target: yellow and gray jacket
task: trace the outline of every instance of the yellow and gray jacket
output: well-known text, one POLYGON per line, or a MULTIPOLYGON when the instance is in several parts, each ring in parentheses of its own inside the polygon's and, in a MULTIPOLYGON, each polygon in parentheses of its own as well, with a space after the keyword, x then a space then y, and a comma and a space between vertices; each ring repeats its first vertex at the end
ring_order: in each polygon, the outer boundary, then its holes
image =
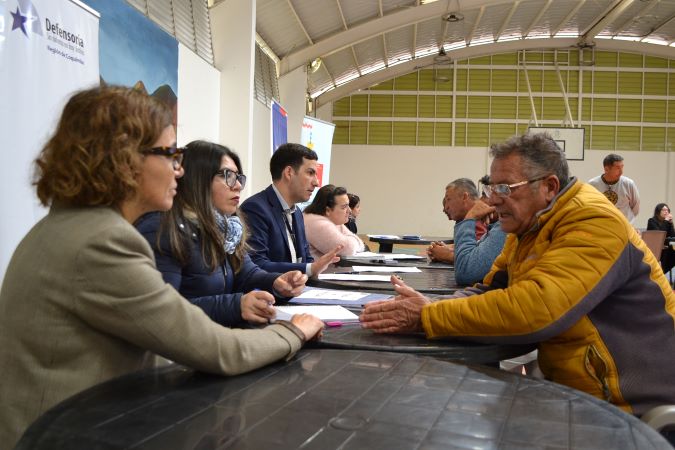
POLYGON ((675 403, 675 295, 658 262, 623 215, 593 187, 573 179, 547 208, 539 212, 536 226, 521 236, 509 235, 503 250, 482 283, 459 293, 455 299, 433 303, 422 310, 422 323, 428 337, 459 336, 480 342, 501 343, 539 343, 539 364, 546 378, 607 400, 627 411, 639 415, 654 406, 675 403))

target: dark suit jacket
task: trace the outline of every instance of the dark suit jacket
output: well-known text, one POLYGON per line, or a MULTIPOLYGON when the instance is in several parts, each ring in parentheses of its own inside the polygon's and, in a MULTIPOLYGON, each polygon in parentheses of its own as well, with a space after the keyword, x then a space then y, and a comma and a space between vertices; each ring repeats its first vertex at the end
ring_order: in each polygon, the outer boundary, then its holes
POLYGON ((305 234, 304 219, 301 211, 297 208, 294 214, 294 228, 297 244, 296 256, 302 258, 302 263, 291 262, 291 255, 287 235, 283 209, 271 185, 264 190, 252 196, 242 203, 240 209, 244 214, 244 219, 249 231, 248 244, 251 248, 250 256, 254 263, 268 272, 286 272, 292 270, 299 270, 304 273, 306 272, 306 264, 313 262, 305 234))

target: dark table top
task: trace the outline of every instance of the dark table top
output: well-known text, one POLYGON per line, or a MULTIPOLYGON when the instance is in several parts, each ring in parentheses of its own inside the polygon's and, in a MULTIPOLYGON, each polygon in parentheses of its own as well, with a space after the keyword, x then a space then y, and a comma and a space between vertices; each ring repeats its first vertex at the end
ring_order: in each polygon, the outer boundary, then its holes
POLYGON ((409 267, 415 267, 429 269, 453 270, 455 265, 439 262, 430 262, 427 258, 421 259, 406 259, 396 260, 373 257, 366 258, 351 256, 341 256, 337 264, 337 265, 342 267, 353 266, 386 266, 409 267))
MULTIPOLYGON (((422 293, 429 294, 451 294, 461 287, 457 285, 454 275, 454 270, 449 269, 444 270, 420 268, 421 273, 396 273, 399 277, 414 289, 422 293)), ((370 281, 354 281, 322 280, 310 278, 306 284, 315 287, 346 290, 369 291, 394 293, 393 288, 390 282, 370 281)), ((350 272, 349 267, 337 267, 333 266, 324 271, 325 274, 350 272)), ((361 272, 364 274, 389 275, 384 273, 361 272)))
POLYGON ((420 245, 428 245, 434 242, 441 241, 447 243, 452 243, 454 239, 446 237, 426 236, 420 236, 420 239, 406 239, 402 237, 398 238, 368 236, 368 239, 373 242, 391 244, 397 244, 420 245))
POLYGON ((337 350, 303 350, 290 362, 278 363, 244 375, 225 377, 202 374, 177 366, 139 372, 94 387, 67 400, 49 411, 28 429, 17 449, 197 449, 433 449, 457 448, 504 449, 587 449, 642 450, 671 448, 659 434, 638 420, 605 402, 560 385, 489 368, 475 368, 407 354, 337 350))
POLYGON ((308 343, 311 347, 359 350, 397 352, 428 356, 449 361, 461 362, 469 364, 487 364, 498 366, 499 361, 524 355, 536 349, 536 344, 516 345, 504 345, 475 343, 448 338, 428 340, 424 333, 406 334, 377 334, 370 330, 362 328, 358 323, 346 323, 340 327, 327 327, 324 331, 321 341, 308 343))

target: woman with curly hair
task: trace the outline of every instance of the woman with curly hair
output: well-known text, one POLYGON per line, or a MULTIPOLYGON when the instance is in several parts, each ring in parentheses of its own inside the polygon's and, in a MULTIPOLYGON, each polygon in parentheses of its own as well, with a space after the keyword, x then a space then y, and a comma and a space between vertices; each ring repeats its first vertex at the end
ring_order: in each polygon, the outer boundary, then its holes
POLYGON ((12 449, 27 426, 48 409, 68 397, 104 381, 149 366, 153 353, 207 372, 230 375, 246 372, 292 355, 322 328, 321 320, 309 315, 295 315, 290 322, 280 322, 258 330, 233 330, 219 326, 167 284, 156 269, 151 248, 132 225, 144 213, 171 208, 176 191, 176 179, 183 175, 182 149, 176 147, 171 114, 167 107, 139 91, 118 87, 99 87, 76 93, 66 104, 56 130, 36 160, 36 192, 43 205, 51 207, 48 214, 29 231, 17 248, 8 266, 0 294, 0 367, 2 371, 0 421, 0 442, 12 449))

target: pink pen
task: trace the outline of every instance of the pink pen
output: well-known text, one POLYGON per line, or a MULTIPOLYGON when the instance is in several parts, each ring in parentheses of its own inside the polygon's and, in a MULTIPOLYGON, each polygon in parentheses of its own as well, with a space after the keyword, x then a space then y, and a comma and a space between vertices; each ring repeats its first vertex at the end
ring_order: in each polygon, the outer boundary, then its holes
POLYGON ((338 321, 329 321, 325 322, 326 326, 331 327, 338 327, 342 326, 342 322, 338 321))

